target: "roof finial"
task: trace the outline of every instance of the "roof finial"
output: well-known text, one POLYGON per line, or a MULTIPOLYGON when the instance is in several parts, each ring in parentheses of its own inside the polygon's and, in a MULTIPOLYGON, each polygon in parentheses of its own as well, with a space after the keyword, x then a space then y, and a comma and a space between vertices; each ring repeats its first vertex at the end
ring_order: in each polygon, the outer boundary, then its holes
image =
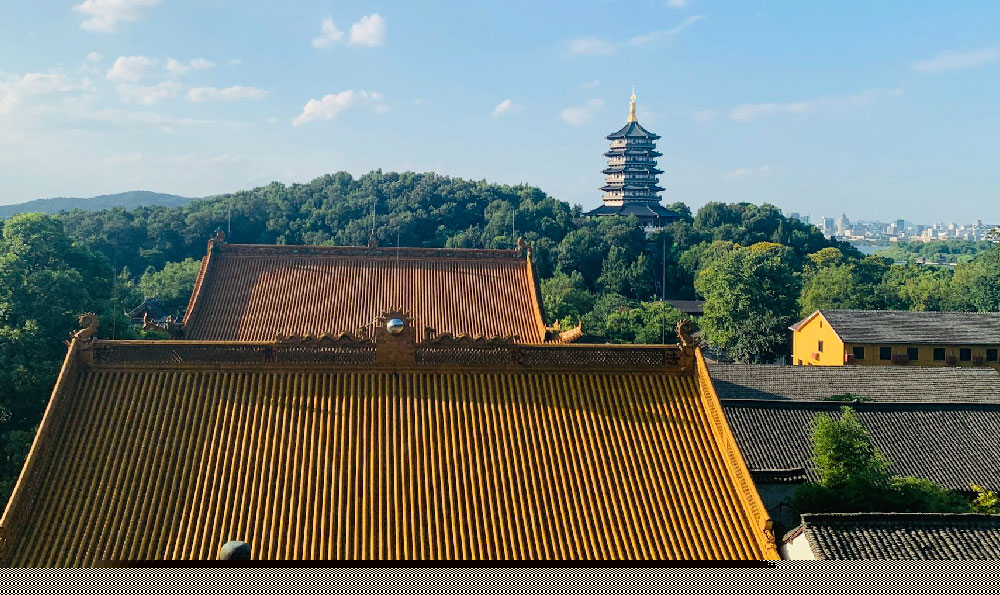
POLYGON ((628 123, 635 122, 637 121, 636 110, 636 101, 635 86, 633 82, 631 99, 630 106, 630 112, 629 116, 628 123))

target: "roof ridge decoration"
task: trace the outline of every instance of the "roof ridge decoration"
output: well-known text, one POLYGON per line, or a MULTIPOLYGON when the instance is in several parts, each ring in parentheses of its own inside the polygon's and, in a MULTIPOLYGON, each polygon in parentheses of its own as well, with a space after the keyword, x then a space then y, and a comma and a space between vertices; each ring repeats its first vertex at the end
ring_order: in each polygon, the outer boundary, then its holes
POLYGON ((390 260, 395 260, 399 257, 410 260, 478 260, 516 261, 524 259, 524 254, 518 249, 486 249, 421 247, 337 246, 278 244, 254 244, 216 243, 214 239, 209 241, 215 251, 231 255, 245 255, 264 256, 269 255, 334 256, 365 257, 390 260))
POLYGON ((482 348, 505 347, 514 346, 518 338, 516 335, 504 337, 502 336, 488 337, 481 335, 474 336, 466 334, 453 335, 452 333, 436 333, 431 327, 425 327, 425 335, 424 344, 440 347, 467 348, 482 348))
POLYGON ((78 316, 78 321, 79 329, 70 333, 71 340, 65 342, 67 345, 78 344, 77 351, 84 362, 89 364, 93 361, 96 336, 99 326, 99 319, 95 313, 85 313, 78 316))
POLYGON ((179 322, 171 315, 166 317, 163 323, 157 323, 148 317, 148 312, 144 312, 142 320, 142 330, 158 330, 167 332, 171 339, 183 339, 184 333, 183 324, 179 322))

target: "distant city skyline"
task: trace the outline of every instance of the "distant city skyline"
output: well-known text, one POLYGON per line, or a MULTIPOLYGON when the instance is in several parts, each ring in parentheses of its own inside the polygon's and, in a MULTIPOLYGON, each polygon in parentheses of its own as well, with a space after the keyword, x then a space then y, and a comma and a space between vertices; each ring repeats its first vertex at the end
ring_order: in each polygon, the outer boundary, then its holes
POLYGON ((658 134, 663 203, 683 202, 695 209, 709 201, 771 203, 788 212, 891 220, 901 212, 911 221, 1000 221, 996 138, 1000 137, 1000 4, 983 1, 948 4, 750 2, 725 4, 705 0, 509 3, 307 2, 148 0, 0 2, 0 205, 56 196, 88 196, 140 189, 198 197, 260 186, 271 182, 304 183, 324 173, 412 170, 510 184, 527 183, 587 210, 600 206, 607 135, 625 124, 632 84, 636 85, 639 120, 658 134))

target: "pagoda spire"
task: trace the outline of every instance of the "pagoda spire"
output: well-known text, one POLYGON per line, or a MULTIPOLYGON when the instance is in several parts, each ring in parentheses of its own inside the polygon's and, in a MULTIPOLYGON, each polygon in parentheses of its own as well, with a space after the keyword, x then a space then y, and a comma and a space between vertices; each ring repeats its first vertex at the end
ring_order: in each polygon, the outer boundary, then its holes
POLYGON ((636 101, 635 86, 633 83, 632 92, 630 106, 630 110, 629 117, 627 121, 628 123, 637 122, 636 109, 636 101))

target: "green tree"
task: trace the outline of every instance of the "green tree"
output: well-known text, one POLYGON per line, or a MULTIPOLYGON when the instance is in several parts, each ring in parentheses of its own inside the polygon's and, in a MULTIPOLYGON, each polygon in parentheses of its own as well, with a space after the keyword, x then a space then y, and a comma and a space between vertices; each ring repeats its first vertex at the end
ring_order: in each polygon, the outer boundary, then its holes
MULTIPOLYGON (((0 239, 0 502, 5 502, 46 404, 60 366, 65 356, 64 340, 76 326, 76 317, 83 312, 109 312, 114 283, 113 269, 106 260, 71 242, 59 221, 51 216, 33 213, 14 216, 4 222, 0 239)), ((101 335, 107 337, 108 329, 102 326, 101 335)))
POLYGON ((833 252, 834 248, 828 248, 808 256, 810 264, 806 267, 800 299, 800 312, 805 315, 819 309, 886 309, 893 305, 882 281, 892 266, 880 257, 871 257, 861 260, 838 258, 833 252))
POLYGON ((557 248, 557 269, 565 274, 570 274, 574 271, 579 271, 590 289, 594 287, 602 269, 604 259, 609 249, 607 242, 589 228, 582 228, 570 232, 562 239, 557 248))
POLYGON ((769 361, 788 352, 789 342, 788 326, 795 320, 798 311, 797 304, 800 288, 799 281, 789 262, 789 248, 771 243, 759 243, 748 247, 734 246, 718 258, 713 259, 699 272, 695 282, 696 289, 705 299, 704 313, 699 322, 710 344, 726 350, 736 361, 749 362, 758 358, 769 361))
POLYGON ((187 305, 193 290, 201 265, 201 260, 189 259, 174 263, 166 263, 162 270, 156 271, 149 269, 144 273, 139 283, 139 287, 145 297, 156 297, 164 311, 172 315, 182 315, 187 305))
POLYGON ((952 287, 950 303, 952 309, 964 311, 1000 311, 1000 245, 980 254, 970 263, 956 266, 952 287))
POLYGON ((853 409, 842 406, 839 418, 820 413, 815 418, 811 436, 814 462, 820 481, 801 485, 795 494, 795 507, 800 512, 968 512, 971 504, 959 494, 949 491, 926 479, 909 476, 894 476, 890 471, 890 463, 874 446, 867 430, 853 409))
POLYGON ((611 312, 606 320, 605 335, 611 342, 618 343, 651 344, 669 344, 677 341, 676 326, 679 321, 685 318, 684 314, 665 302, 658 301, 654 302, 643 302, 632 308, 611 312))
POLYGON ((544 311, 547 319, 547 323, 552 324, 557 320, 564 321, 577 321, 586 313, 590 312, 594 304, 594 296, 587 290, 585 281, 579 271, 574 271, 569 275, 558 271, 552 278, 546 279, 541 282, 541 291, 544 311))

